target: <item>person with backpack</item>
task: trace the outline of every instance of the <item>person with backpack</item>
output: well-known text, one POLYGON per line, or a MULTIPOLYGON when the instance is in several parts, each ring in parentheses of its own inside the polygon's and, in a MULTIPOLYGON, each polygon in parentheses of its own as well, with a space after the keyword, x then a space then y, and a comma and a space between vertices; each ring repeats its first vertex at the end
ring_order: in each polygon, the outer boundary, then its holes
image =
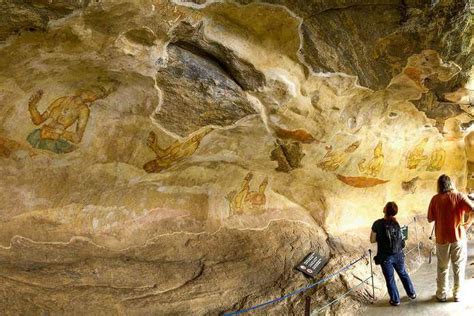
POLYGON ((470 199, 460 192, 456 192, 449 176, 443 174, 439 177, 437 182, 438 194, 432 197, 428 210, 427 218, 429 222, 434 222, 436 241, 437 269, 437 286, 436 297, 439 302, 447 302, 448 279, 449 267, 451 261, 453 265, 454 283, 453 292, 453 298, 455 302, 461 301, 467 257, 466 228, 470 225, 471 219, 470 213, 474 206, 470 199), (466 222, 465 215, 469 215, 466 222))
POLYGON ((375 263, 381 266, 386 283, 388 292, 390 298, 389 302, 391 306, 396 306, 400 305, 400 297, 394 276, 394 270, 396 271, 402 283, 407 295, 411 299, 415 299, 416 295, 414 287, 405 267, 405 257, 403 250, 405 243, 400 226, 395 217, 398 212, 398 205, 394 202, 388 202, 385 206, 383 212, 385 217, 378 220, 373 223, 370 238, 371 243, 377 243, 377 254, 374 258, 375 263))

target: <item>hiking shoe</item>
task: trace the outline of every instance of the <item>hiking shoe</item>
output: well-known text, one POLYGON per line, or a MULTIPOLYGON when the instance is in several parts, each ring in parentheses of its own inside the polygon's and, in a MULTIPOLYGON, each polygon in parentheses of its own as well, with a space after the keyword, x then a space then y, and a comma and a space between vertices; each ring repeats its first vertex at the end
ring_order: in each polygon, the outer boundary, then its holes
POLYGON ((440 302, 447 302, 447 301, 446 297, 440 298, 437 296, 436 297, 437 301, 440 302))
POLYGON ((410 296, 409 294, 408 297, 412 300, 416 299, 417 296, 415 295, 417 294, 414 294, 410 296))
POLYGON ((400 304, 400 302, 395 302, 390 300, 389 303, 390 305, 395 306, 399 306, 400 304))

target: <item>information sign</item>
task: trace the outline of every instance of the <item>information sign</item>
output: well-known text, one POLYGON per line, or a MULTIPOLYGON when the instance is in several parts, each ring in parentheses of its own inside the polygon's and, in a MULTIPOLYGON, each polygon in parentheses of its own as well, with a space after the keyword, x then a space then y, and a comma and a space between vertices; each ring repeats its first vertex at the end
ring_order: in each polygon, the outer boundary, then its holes
POLYGON ((328 259, 323 257, 319 255, 314 252, 310 252, 296 267, 296 269, 313 278, 316 276, 327 263, 328 259))

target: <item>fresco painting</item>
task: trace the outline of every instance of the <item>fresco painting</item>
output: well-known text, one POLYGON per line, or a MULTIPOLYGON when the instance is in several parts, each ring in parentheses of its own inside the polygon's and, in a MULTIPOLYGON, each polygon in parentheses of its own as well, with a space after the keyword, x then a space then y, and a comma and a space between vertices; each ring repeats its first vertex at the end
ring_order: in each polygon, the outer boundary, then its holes
POLYGON ((39 90, 29 98, 28 109, 33 124, 41 127, 34 130, 28 135, 27 140, 32 147, 50 151, 59 154, 69 153, 75 150, 81 141, 89 119, 90 111, 90 106, 97 100, 106 97, 107 93, 103 87, 94 87, 90 89, 79 90, 72 96, 63 96, 50 103, 46 110, 41 113, 38 109, 38 105, 44 94, 43 90, 39 90))
POLYGON ((247 211, 254 214, 264 212, 267 199, 265 193, 266 189, 268 185, 268 177, 265 177, 260 184, 257 191, 252 191, 250 187, 250 183, 254 176, 252 172, 249 172, 245 177, 241 184, 240 189, 231 191, 226 197, 227 201, 228 201, 231 214, 242 214, 247 211))
MULTIPOLYGON (((0 260, 0 315, 231 315, 252 311, 264 315, 302 315, 306 310, 334 315, 384 315, 390 308, 380 267, 370 273, 370 228, 381 216, 388 200, 399 204, 397 219, 402 226, 417 218, 416 228, 421 241, 436 245, 426 239, 433 225, 426 221, 426 211, 440 174, 450 175, 459 191, 474 191, 474 121, 472 69, 472 15, 466 1, 397 1, 370 0, 350 1, 208 1, 202 0, 146 1, 13 0, 0 2, 0 260), (342 274, 332 281, 287 300, 277 299, 314 283, 294 270, 311 252, 327 260, 322 277, 342 268, 342 274), (373 275, 373 290, 361 280, 373 275), (354 290, 340 302, 335 297, 354 290)), ((433 292, 419 290, 418 301, 411 301, 401 292, 400 313, 415 307, 445 309, 431 303, 433 292)), ((429 250, 405 257, 413 274, 429 250)), ((436 265, 420 265, 435 285, 436 265)), ((406 249, 417 249, 417 238, 409 238, 406 249)))
POLYGON ((146 163, 143 167, 146 172, 151 173, 157 173, 170 167, 174 164, 193 154, 198 148, 203 138, 210 133, 214 129, 211 127, 205 127, 196 133, 182 141, 177 140, 169 146, 165 148, 161 148, 158 143, 157 135, 151 130, 149 134, 146 143, 149 148, 156 154, 156 158, 146 163))
POLYGON ((332 146, 326 146, 327 152, 320 162, 316 165, 321 169, 327 171, 335 171, 337 170, 348 161, 350 154, 354 152, 360 145, 360 141, 355 141, 343 150, 333 151, 332 146))
POLYGON ((321 143, 321 141, 315 139, 309 132, 304 129, 299 129, 291 130, 282 128, 277 126, 276 128, 275 126, 275 131, 278 138, 285 139, 290 139, 298 141, 304 143, 311 143, 315 142, 317 143, 321 143))
POLYGON ((338 180, 350 186, 358 188, 365 188, 372 187, 389 182, 389 180, 384 180, 375 178, 363 177, 357 177, 345 176, 338 174, 336 176, 338 180))
POLYGON ((359 162, 358 167, 359 171, 363 174, 374 177, 378 176, 382 169, 384 161, 383 149, 382 144, 380 141, 376 147, 375 147, 372 159, 366 163, 366 159, 363 159, 359 162))
POLYGON ((440 171, 443 167, 445 163, 446 157, 446 151, 442 147, 441 141, 437 141, 434 149, 430 153, 426 153, 426 146, 429 140, 430 139, 426 137, 421 140, 407 155, 406 167, 409 169, 424 169, 431 172, 434 171, 440 171))
POLYGON ((423 138, 408 154, 406 163, 406 167, 409 169, 417 169, 422 162, 427 160, 429 158, 428 156, 424 154, 425 148, 429 140, 428 138, 423 138))
POLYGON ((443 148, 438 145, 438 146, 435 150, 434 149, 430 155, 428 164, 427 169, 427 171, 440 171, 443 167, 445 163, 446 157, 446 152, 443 148))

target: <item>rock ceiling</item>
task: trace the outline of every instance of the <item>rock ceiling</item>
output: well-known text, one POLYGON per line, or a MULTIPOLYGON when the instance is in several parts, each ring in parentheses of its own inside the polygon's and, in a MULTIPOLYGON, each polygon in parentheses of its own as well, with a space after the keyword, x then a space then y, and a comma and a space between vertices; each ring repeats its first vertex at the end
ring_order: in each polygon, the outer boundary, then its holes
MULTIPOLYGON (((366 230, 388 200, 398 201, 404 219, 424 213, 439 173, 451 174, 460 188, 473 188, 474 160, 472 143, 463 140, 473 124, 473 22, 469 1, 321 0, 226 1, 142 0, 2 0, 0 4, 0 274, 0 313, 5 314, 214 314, 245 307, 279 295, 308 282, 292 268, 308 251, 317 251, 331 258, 327 269, 335 268, 367 248, 366 230)), ((300 313, 302 304, 296 300, 271 308, 272 313, 300 313)), ((322 295, 330 298, 335 288, 322 295)))

